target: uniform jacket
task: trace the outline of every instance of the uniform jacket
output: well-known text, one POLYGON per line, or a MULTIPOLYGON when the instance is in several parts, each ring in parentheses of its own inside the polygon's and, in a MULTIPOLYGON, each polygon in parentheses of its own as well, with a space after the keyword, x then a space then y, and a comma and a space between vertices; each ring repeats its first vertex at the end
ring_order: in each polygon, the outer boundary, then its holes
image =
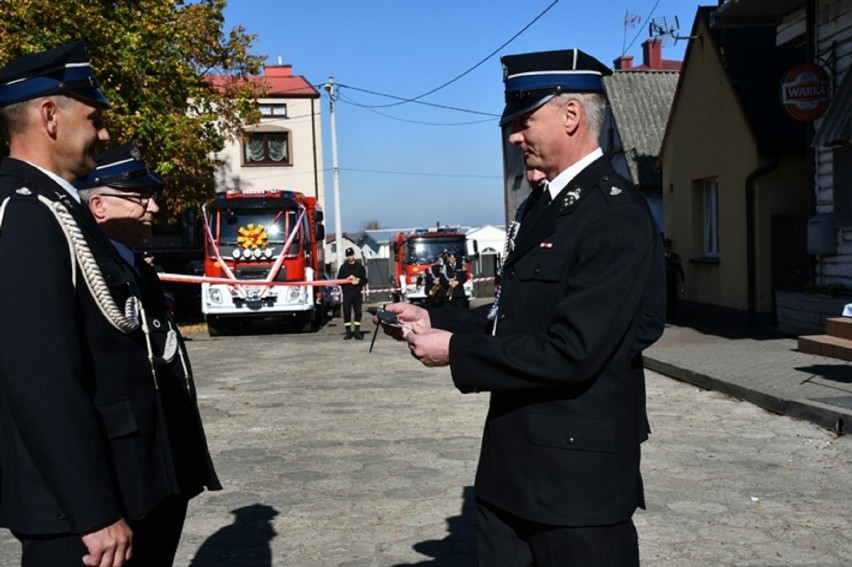
POLYGON ((543 210, 532 204, 505 265, 495 335, 483 312, 431 311, 433 325, 455 331, 450 343, 450 364, 454 383, 461 392, 491 391, 475 487, 476 497, 528 520, 563 526, 605 525, 628 520, 637 506, 644 506, 639 464, 641 443, 648 435, 641 350, 659 338, 665 323, 662 242, 643 197, 613 170, 607 158, 599 158, 585 169, 543 210))
POLYGON ((121 517, 138 518, 153 509, 168 495, 181 494, 191 498, 205 487, 221 489, 212 466, 197 409, 194 386, 181 339, 176 335, 176 355, 164 360, 167 330, 173 325, 154 272, 140 261, 140 275, 124 262, 84 206, 77 203, 41 171, 21 161, 7 158, 0 167, 0 201, 10 196, 0 230, 0 378, 0 524, 26 534, 79 533, 103 527, 121 517), (144 333, 138 329, 127 334, 112 327, 95 302, 78 266, 73 270, 67 240, 54 216, 36 197, 37 193, 65 203, 76 219, 116 303, 123 308, 130 294, 141 298, 149 324, 152 362, 144 333))
POLYGON ((352 275, 353 275, 360 280, 358 284, 346 284, 341 286, 344 293, 351 294, 360 294, 363 288, 368 281, 365 267, 357 261, 352 264, 345 262, 341 265, 338 271, 338 279, 345 279, 352 275))
POLYGON ((445 286, 447 295, 452 299, 465 298, 465 293, 463 285, 468 279, 468 275, 463 262, 458 261, 454 264, 445 263, 443 267, 444 278, 441 284, 445 286), (456 280, 459 284, 454 287, 450 287, 449 281, 456 280))

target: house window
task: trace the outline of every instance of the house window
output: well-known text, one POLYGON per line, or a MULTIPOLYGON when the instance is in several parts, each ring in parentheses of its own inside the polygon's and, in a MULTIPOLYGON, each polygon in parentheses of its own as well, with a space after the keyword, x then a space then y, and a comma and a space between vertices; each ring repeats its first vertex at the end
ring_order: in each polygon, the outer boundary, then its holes
POLYGON ((282 103, 277 104, 259 104, 259 109, 262 117, 279 118, 283 118, 287 117, 287 105, 282 103))
POLYGON ((718 195, 718 181, 715 179, 708 179, 703 181, 702 186, 703 246, 703 253, 704 257, 713 258, 719 258, 719 218, 718 195))
POLYGON ((282 165, 290 165, 290 153, 289 132, 253 132, 250 136, 244 143, 244 159, 246 165, 269 165, 273 166, 282 165))

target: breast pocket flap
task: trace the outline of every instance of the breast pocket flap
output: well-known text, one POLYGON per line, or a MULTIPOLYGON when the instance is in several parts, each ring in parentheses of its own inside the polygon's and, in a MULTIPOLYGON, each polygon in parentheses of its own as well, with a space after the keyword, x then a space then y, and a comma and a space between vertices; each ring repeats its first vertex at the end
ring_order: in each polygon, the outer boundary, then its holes
POLYGON ((113 439, 133 434, 138 431, 138 425, 131 404, 129 400, 120 400, 97 406, 102 418, 109 438, 113 439))

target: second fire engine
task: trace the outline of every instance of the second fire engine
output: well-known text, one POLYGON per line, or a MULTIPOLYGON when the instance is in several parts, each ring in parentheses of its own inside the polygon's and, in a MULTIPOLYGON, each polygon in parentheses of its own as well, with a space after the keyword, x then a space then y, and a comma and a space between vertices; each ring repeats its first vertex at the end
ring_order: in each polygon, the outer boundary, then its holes
POLYGON ((436 259, 444 256, 448 252, 453 251, 463 260, 468 276, 467 280, 463 285, 466 297, 470 299, 474 296, 471 266, 466 249, 466 235, 460 231, 460 227, 441 227, 416 229, 412 232, 398 234, 391 242, 391 261, 393 289, 393 301, 423 302, 426 298, 428 291, 424 289, 422 276, 436 259))

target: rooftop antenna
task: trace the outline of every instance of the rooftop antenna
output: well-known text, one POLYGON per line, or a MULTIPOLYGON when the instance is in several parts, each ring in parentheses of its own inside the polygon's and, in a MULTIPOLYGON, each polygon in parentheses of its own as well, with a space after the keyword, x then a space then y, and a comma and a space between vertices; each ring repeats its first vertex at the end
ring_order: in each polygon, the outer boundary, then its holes
POLYGON ((649 37, 662 38, 665 45, 665 38, 672 38, 676 43, 680 40, 684 40, 697 39, 698 36, 683 36, 679 35, 679 21, 677 16, 670 18, 665 16, 650 21, 648 27, 649 33, 649 37), (673 18, 674 22, 670 22, 673 18))
POLYGON ((623 25, 624 23, 623 43, 621 52, 623 56, 626 52, 627 36, 627 32, 628 28, 632 28, 638 26, 641 22, 641 16, 636 14, 632 14, 626 10, 623 25))

